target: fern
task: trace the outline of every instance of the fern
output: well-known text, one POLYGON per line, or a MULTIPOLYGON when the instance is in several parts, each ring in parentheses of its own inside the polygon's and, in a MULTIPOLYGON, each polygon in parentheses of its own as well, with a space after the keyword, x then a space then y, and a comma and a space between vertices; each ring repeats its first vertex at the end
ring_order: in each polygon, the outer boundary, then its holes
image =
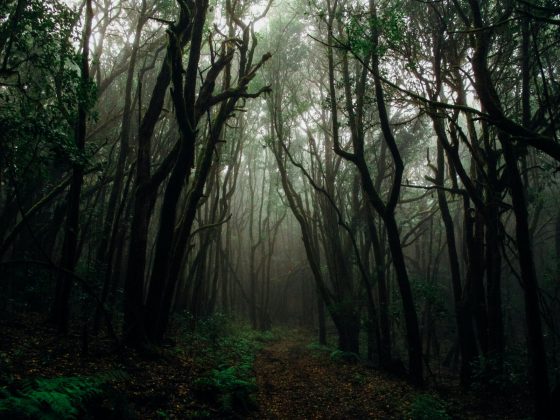
POLYGON ((125 375, 119 371, 91 377, 71 377, 45 378, 26 381, 20 384, 19 389, 11 392, 3 388, 2 393, 5 398, 0 401, 0 417, 14 419, 66 419, 70 420, 78 418, 79 414, 84 410, 87 403, 105 392, 105 385, 111 381, 123 379, 125 375))
POLYGON ((248 377, 248 373, 244 367, 237 367, 233 366, 221 370, 213 369, 208 376, 197 379, 194 384, 196 389, 210 399, 218 402, 222 412, 229 413, 236 411, 240 411, 245 412, 253 408, 255 404, 253 394, 257 388, 254 378, 248 377))

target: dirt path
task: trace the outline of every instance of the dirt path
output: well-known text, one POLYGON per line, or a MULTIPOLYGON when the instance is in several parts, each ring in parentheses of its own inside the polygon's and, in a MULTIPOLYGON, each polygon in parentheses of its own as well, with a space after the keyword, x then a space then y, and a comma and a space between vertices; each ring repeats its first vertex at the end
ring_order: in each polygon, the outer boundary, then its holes
POLYGON ((253 418, 266 419, 350 419, 377 418, 400 418, 408 405, 410 387, 401 381, 388 379, 365 367, 332 360, 328 350, 309 347, 303 339, 295 337, 275 342, 260 353, 255 362, 255 367, 258 389, 258 411, 253 418))

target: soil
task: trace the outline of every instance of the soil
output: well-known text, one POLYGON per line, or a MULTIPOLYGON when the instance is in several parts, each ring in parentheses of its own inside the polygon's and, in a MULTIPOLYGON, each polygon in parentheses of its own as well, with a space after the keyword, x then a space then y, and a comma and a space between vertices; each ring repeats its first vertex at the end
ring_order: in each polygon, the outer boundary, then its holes
POLYGON ((289 339, 276 342, 262 351, 255 361, 255 369, 258 388, 258 411, 252 418, 267 419, 351 419, 376 418, 398 418, 409 404, 410 386, 401 380, 391 379, 363 366, 334 361, 330 359, 330 353, 325 350, 310 348, 302 337, 298 339, 289 339))

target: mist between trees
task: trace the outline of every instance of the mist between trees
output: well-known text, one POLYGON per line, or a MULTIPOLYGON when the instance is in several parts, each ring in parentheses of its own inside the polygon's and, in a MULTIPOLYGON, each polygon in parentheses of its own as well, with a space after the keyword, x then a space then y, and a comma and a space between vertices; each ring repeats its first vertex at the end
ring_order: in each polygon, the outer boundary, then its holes
POLYGON ((523 360, 537 418, 553 418, 552 390, 558 390, 560 298, 560 206, 557 181, 560 156, 558 133, 560 4, 553 0, 515 1, 299 0, 191 0, 67 1, 7 0, 0 5, 0 267, 3 312, 30 310, 44 312, 62 334, 79 323, 89 335, 107 333, 118 343, 135 347, 165 343, 177 322, 192 328, 215 312, 247 320, 254 329, 268 330, 275 325, 300 325, 315 331, 321 344, 333 339, 341 351, 358 354, 387 371, 404 370, 412 384, 422 386, 443 365, 455 372, 466 389, 477 379, 504 376, 514 356, 523 360))

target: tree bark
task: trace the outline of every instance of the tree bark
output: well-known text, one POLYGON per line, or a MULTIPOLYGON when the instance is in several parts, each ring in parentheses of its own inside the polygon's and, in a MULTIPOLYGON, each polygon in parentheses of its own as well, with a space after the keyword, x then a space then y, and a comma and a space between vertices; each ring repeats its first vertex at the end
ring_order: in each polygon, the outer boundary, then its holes
MULTIPOLYGON (((546 357, 546 352, 543 339, 539 305, 539 289, 532 249, 525 192, 521 176, 518 167, 518 157, 510 136, 507 130, 500 129, 498 135, 505 161, 516 224, 516 236, 521 272, 522 285, 524 289, 525 306, 528 337, 528 345, 532 366, 532 377, 535 406, 535 416, 539 419, 551 418, 552 414, 546 357)), ((473 70, 475 77, 475 88, 482 104, 493 118, 500 119, 504 118, 500 99, 495 89, 487 64, 487 59, 490 42, 488 34, 485 30, 480 30, 473 36, 474 52, 472 59, 473 70)), ((480 28, 484 26, 480 5, 477 0, 469 0, 475 27, 480 28)))
MULTIPOLYGON (((60 266, 65 270, 73 272, 79 258, 78 247, 79 217, 80 198, 83 181, 84 169, 81 155, 84 151, 86 135, 87 115, 88 111, 87 106, 88 98, 79 98, 78 115, 75 131, 75 140, 76 148, 80 156, 75 157, 76 161, 73 165, 73 173, 67 200, 67 208, 62 255, 60 266)), ((74 279, 70 275, 61 272, 57 282, 55 297, 51 315, 53 321, 61 333, 67 333, 70 311, 70 295, 74 279)), ((89 44, 92 28, 93 12, 91 0, 86 0, 86 14, 82 40, 81 85, 88 94, 90 79, 89 72, 89 44)))

